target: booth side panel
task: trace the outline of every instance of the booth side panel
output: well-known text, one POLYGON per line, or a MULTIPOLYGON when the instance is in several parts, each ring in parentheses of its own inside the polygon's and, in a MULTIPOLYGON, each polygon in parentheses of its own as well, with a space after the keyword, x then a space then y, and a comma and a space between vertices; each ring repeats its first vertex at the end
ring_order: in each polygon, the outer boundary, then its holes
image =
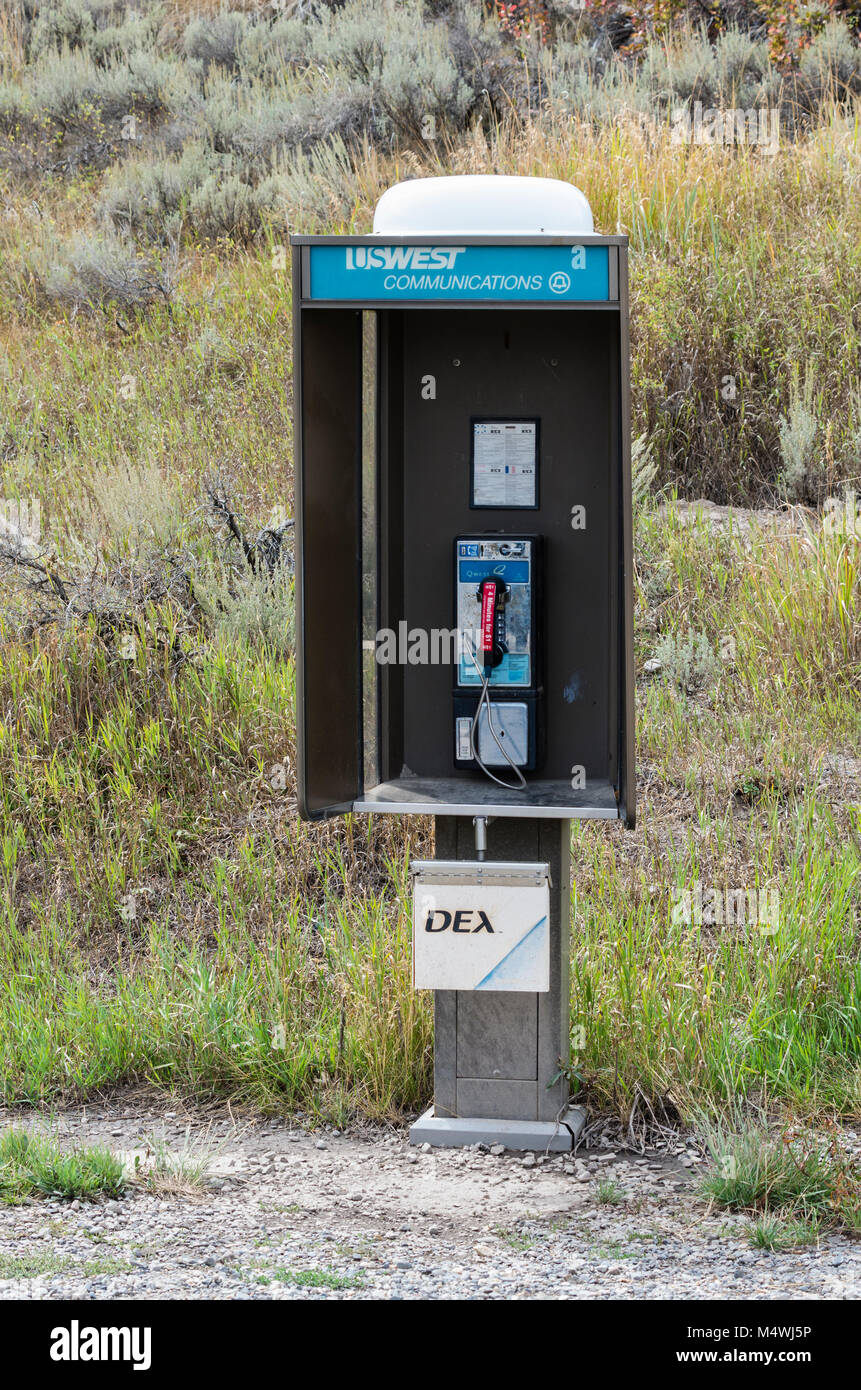
POLYGON ((610 620, 606 635, 608 670, 606 725, 608 767, 617 807, 621 806, 621 770, 624 759, 622 672, 623 653, 618 631, 622 623, 623 583, 622 539, 619 511, 622 484, 620 391, 621 387, 621 332, 616 318, 608 347, 606 366, 606 408, 609 442, 609 453, 607 462, 608 508, 606 519, 606 546, 610 620))
POLYGON ((297 308, 294 353, 296 428, 296 510, 298 563, 296 585, 298 794, 300 815, 312 819, 349 810, 362 785, 361 692, 361 370, 362 354, 361 313, 352 308, 341 311, 297 308))
MULTIPOLYGON (((403 314, 398 310, 381 311, 378 317, 380 350, 378 368, 379 392, 379 597, 378 626, 380 630, 397 631, 404 614, 403 588, 405 531, 404 525, 403 372, 403 314)), ((378 666, 381 718, 379 735, 381 776, 383 780, 400 775, 403 762, 404 729, 403 688, 403 667, 394 664, 378 666)))
POLYGON ((633 514, 632 505, 630 359, 629 293, 627 247, 619 247, 620 344, 620 365, 621 503, 619 522, 622 572, 622 622, 620 626, 621 664, 620 678, 622 709, 620 724, 623 741, 619 765, 620 813, 628 828, 634 828, 636 820, 635 742, 635 677, 633 624, 634 584, 633 514))

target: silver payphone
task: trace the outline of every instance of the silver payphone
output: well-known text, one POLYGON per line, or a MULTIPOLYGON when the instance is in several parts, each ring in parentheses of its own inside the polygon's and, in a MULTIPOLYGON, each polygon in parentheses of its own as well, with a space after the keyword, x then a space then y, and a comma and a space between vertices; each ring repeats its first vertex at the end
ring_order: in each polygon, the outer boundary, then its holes
POLYGON ((542 544, 540 536, 486 535, 458 536, 454 546, 456 617, 459 645, 454 698, 454 763, 457 768, 478 768, 499 785, 525 786, 524 772, 537 769, 540 749, 538 706, 541 689, 540 661, 541 655, 540 619, 542 544))

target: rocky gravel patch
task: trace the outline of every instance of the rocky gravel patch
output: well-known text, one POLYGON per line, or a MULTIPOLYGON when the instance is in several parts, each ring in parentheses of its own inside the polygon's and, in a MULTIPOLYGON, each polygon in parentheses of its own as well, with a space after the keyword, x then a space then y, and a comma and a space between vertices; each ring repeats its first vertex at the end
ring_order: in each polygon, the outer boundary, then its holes
POLYGON ((63 1143, 104 1143, 131 1156, 149 1153, 156 1138, 176 1152, 208 1145, 211 1165, 202 1186, 183 1195, 155 1194, 134 1185, 125 1198, 92 1204, 49 1200, 0 1209, 0 1297, 7 1299, 420 1299, 487 1298, 644 1299, 852 1299, 861 1295, 861 1242, 830 1235, 817 1246, 787 1253, 768 1253, 750 1247, 748 1218, 711 1210, 695 1191, 703 1157, 683 1144, 639 1154, 606 1145, 570 1155, 521 1155, 506 1151, 410 1149, 404 1133, 305 1132, 278 1121, 237 1125, 223 1118, 202 1126, 173 1113, 157 1116, 88 1110, 30 1123, 53 1131, 63 1143))

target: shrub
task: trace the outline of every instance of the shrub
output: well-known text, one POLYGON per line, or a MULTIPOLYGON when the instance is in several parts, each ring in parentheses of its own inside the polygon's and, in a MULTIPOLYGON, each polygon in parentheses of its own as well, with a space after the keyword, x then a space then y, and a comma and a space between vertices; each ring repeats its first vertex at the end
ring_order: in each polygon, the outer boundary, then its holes
POLYGON ((257 83, 245 88, 232 81, 207 82, 207 95, 196 117, 196 129, 200 137, 210 143, 216 153, 237 156, 251 181, 264 169, 271 173, 276 156, 300 144, 308 148, 313 142, 337 134, 350 138, 383 133, 378 112, 375 117, 372 95, 368 88, 352 81, 338 80, 330 86, 317 85, 313 90, 289 88, 284 83, 275 91, 261 90, 257 83))
POLYGON ((242 90, 225 83, 205 103, 200 118, 214 150, 223 153, 233 152, 254 163, 266 162, 277 147, 288 147, 295 142, 302 117, 293 103, 283 96, 266 94, 243 100, 242 90))
POLYGON ((861 91, 861 52, 853 42, 845 25, 835 18, 816 36, 802 53, 799 62, 799 70, 801 77, 807 84, 814 101, 820 101, 831 96, 838 98, 845 97, 847 93, 861 91))
POLYGON ((746 108, 755 104, 761 97, 762 82, 770 70, 767 45, 736 29, 730 29, 718 36, 715 46, 718 86, 722 106, 746 108))
POLYGON ((26 93, 17 84, 10 82, 0 82, 0 129, 12 131, 27 117, 29 110, 29 104, 26 93))
POLYGON ((450 53, 444 51, 435 31, 424 30, 417 45, 387 48, 380 71, 376 92, 397 136, 403 139, 421 140, 441 129, 461 129, 474 103, 475 93, 459 74, 450 53))
POLYGON ((509 94, 513 94, 521 81, 521 66, 502 36, 495 15, 487 14, 480 5, 457 4, 448 19, 450 52, 462 80, 476 95, 476 100, 486 100, 492 113, 501 113, 509 103, 509 94))
POLYGON ((292 520, 280 514, 252 539, 232 500, 230 486, 222 479, 211 479, 206 487, 212 515, 219 525, 225 545, 217 556, 202 562, 198 567, 194 583, 195 599, 215 630, 226 637, 230 646, 240 643, 249 647, 263 647, 282 656, 292 651, 294 618, 293 583, 292 520))
MULTIPOLYGON (((383 0, 383 4, 375 6, 371 0, 349 0, 338 10, 321 14, 320 22, 311 29, 310 57, 312 61, 336 66, 345 74, 372 87, 378 78, 387 42, 398 42, 403 36, 403 21, 406 11, 395 6, 391 0, 383 0)), ((420 18, 416 0, 408 0, 414 29, 420 18)))
POLYGON ((263 186, 256 188, 236 175, 211 174, 189 197, 189 217, 194 228, 202 237, 214 240, 225 237, 241 242, 250 241, 261 228, 264 212, 275 204, 275 190, 269 181, 263 186))
POLYGON ((177 101, 182 93, 188 91, 188 81, 181 67, 172 59, 161 58, 142 50, 130 55, 126 61, 115 61, 102 71, 94 98, 105 115, 122 116, 134 110, 154 115, 168 110, 169 101, 167 93, 171 93, 171 100, 177 101))
POLYGON ((132 555, 139 570, 158 563, 163 554, 173 551, 178 544, 182 527, 182 508, 180 495, 156 463, 150 461, 129 462, 100 471, 97 490, 93 494, 90 512, 83 529, 83 539, 99 552, 108 553, 121 550, 132 555))
POLYGON ((242 37, 238 50, 239 65, 245 78, 262 78, 268 76, 280 76, 292 67, 304 66, 307 62, 312 40, 312 26, 309 20, 291 17, 280 17, 271 24, 259 22, 249 24, 242 37))
POLYGON ((50 257, 42 255, 32 267, 37 282, 48 299, 67 307, 92 309, 101 308, 138 309, 158 298, 168 299, 172 291, 173 274, 135 249, 132 243, 112 234, 98 237, 79 232, 50 257))
POLYGON ((830 95, 845 94, 858 71, 859 55, 845 27, 837 23, 818 38, 804 56, 801 74, 786 76, 771 63, 767 42, 746 31, 731 27, 710 42, 702 31, 675 36, 669 43, 648 42, 633 62, 608 62, 606 53, 582 35, 573 42, 564 38, 540 52, 537 68, 540 80, 532 95, 548 99, 555 107, 577 111, 600 121, 616 120, 622 107, 660 124, 670 111, 700 102, 704 108, 748 110, 765 106, 780 106, 787 130, 798 130, 802 118, 830 95))
POLYGON ((77 49, 83 50, 97 61, 103 61, 155 45, 163 14, 162 7, 155 3, 147 14, 139 14, 133 9, 123 12, 123 5, 112 0, 51 0, 40 6, 30 32, 28 56, 31 62, 44 55, 77 49))
POLYGON ((227 11, 210 17, 193 20, 186 29, 183 39, 183 49, 188 57, 198 61, 206 67, 213 63, 231 70, 238 68, 240 60, 240 52, 250 26, 249 18, 243 12, 227 11))
POLYGON ((195 596, 202 610, 216 632, 223 634, 232 649, 237 643, 254 650, 264 648, 284 656, 292 652, 294 615, 292 573, 285 563, 270 573, 263 569, 255 572, 246 566, 237 573, 212 568, 198 573, 195 579, 195 596))
POLYGON ((49 117, 63 125, 76 119, 84 107, 92 103, 101 81, 101 74, 87 52, 64 49, 61 53, 47 52, 34 68, 30 87, 32 112, 42 117, 49 117))
POLYGON ((214 326, 207 324, 192 344, 190 350, 201 365, 207 375, 218 374, 229 376, 240 375, 243 365, 241 356, 232 342, 222 336, 214 326))
MULTIPOLYGON (((705 107, 717 104, 719 93, 718 64, 715 52, 704 33, 700 31, 684 43, 664 49, 652 47, 653 54, 664 51, 666 64, 665 73, 672 96, 676 102, 688 102, 701 101, 705 107)), ((654 79, 659 78, 660 68, 658 61, 653 61, 652 74, 654 79)))
POLYGON ((49 50, 56 50, 66 47, 70 49, 89 49, 95 32, 95 26, 92 12, 79 0, 56 0, 52 3, 41 6, 31 32, 29 52, 32 59, 49 50))
POLYGON ((89 51, 97 62, 104 62, 112 58, 155 47, 157 43, 160 12, 157 6, 148 15, 141 15, 133 12, 123 18, 122 22, 102 28, 96 28, 89 44, 89 51))
POLYGON ((705 107, 746 109, 776 102, 780 94, 781 76, 771 65, 767 43, 730 27, 711 44, 702 31, 676 40, 668 45, 650 43, 645 49, 642 58, 630 71, 629 81, 640 93, 647 91, 655 113, 659 118, 667 109, 699 102, 705 107))
POLYGON ((810 472, 814 461, 818 429, 818 422, 814 410, 813 379, 810 373, 806 375, 803 387, 799 385, 797 372, 790 382, 790 401, 788 414, 779 418, 779 435, 782 470, 779 481, 782 489, 789 498, 801 497, 811 484, 810 472))
POLYGON ((139 232, 155 240, 170 238, 176 231, 172 221, 214 170, 212 153, 203 145, 196 143, 186 147, 178 157, 154 161, 141 160, 128 163, 115 172, 104 188, 98 204, 99 216, 119 230, 139 232))
POLYGON ((339 83, 325 93, 310 93, 295 102, 295 112, 297 127, 297 138, 306 148, 315 142, 327 142, 336 138, 357 148, 365 135, 371 139, 382 133, 382 126, 371 91, 358 83, 339 83))
POLYGON ((324 17, 313 35, 312 56, 335 67, 371 92, 397 137, 412 139, 425 138, 428 131, 427 118, 432 117, 435 129, 461 128, 475 101, 475 93, 459 72, 449 48, 447 30, 443 23, 424 23, 421 5, 412 0, 401 6, 389 4, 382 8, 366 0, 348 0, 348 4, 324 17))
POLYGON ((659 642, 656 652, 656 658, 660 663, 663 677, 687 693, 710 686, 716 680, 720 667, 720 661, 710 644, 704 632, 691 632, 686 635, 667 633, 659 642))
MULTIPOLYGON (((134 232, 156 242, 175 242, 184 215, 188 229, 208 241, 228 237, 243 243, 251 242, 275 216, 344 217, 357 199, 357 178, 345 142, 337 135, 327 142, 316 143, 307 157, 301 150, 294 151, 280 169, 261 179, 259 168, 230 154, 219 154, 200 142, 190 145, 177 157, 157 161, 135 160, 115 171, 106 184, 98 203, 99 218, 121 232, 134 232)), ((324 129, 336 107, 316 113, 324 129)))
POLYGON ((648 499, 658 471, 658 464, 654 457, 654 450, 652 442, 644 432, 632 440, 631 455, 632 493, 634 507, 643 506, 648 499))
POLYGON ((33 115, 52 119, 63 125, 96 119, 100 116, 121 117, 135 111, 154 115, 168 110, 168 91, 171 101, 184 105, 190 97, 189 76, 175 59, 158 57, 143 50, 130 54, 127 59, 114 58, 104 66, 99 66, 87 52, 65 49, 60 53, 50 52, 35 67, 30 86, 28 107, 33 115))
POLYGON ((336 135, 329 141, 316 144, 308 155, 298 152, 290 168, 267 181, 275 206, 282 205, 291 222, 301 224, 303 229, 314 225, 336 227, 342 224, 358 199, 358 177, 343 139, 336 135))

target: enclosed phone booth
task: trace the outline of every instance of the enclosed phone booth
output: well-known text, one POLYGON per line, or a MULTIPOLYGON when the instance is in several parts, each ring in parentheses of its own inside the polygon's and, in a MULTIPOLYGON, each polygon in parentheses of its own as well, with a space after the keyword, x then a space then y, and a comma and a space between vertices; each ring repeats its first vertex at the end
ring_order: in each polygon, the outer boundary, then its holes
POLYGON ((522 866, 533 879, 542 864, 555 902, 546 924, 551 982, 544 988, 438 989, 436 1118, 545 1121, 563 1110, 564 1084, 543 1075, 567 1059, 568 822, 573 818, 634 821, 631 495, 626 240, 594 233, 587 200, 573 186, 553 180, 487 177, 415 180, 392 188, 379 202, 372 236, 293 236, 294 356, 297 564, 297 716, 300 814, 313 819, 351 811, 437 816, 437 858, 465 888, 465 875, 493 887, 492 863, 522 866), (487 1052, 511 1050, 522 1035, 522 1054, 496 1067, 487 1052))

